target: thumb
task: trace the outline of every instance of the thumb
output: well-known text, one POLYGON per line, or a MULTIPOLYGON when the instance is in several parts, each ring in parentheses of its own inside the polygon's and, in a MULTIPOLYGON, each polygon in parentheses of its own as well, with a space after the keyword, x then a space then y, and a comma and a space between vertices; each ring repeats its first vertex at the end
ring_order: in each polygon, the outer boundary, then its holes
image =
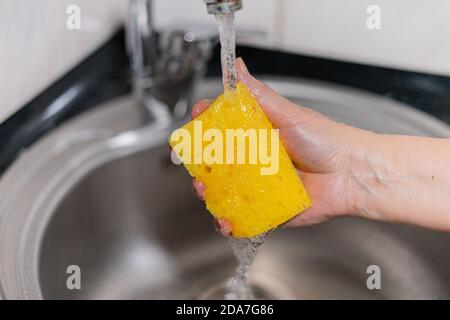
POLYGON ((251 93, 253 95, 272 123, 276 128, 280 128, 292 125, 294 120, 298 118, 300 110, 298 105, 296 105, 287 99, 281 96, 266 84, 253 77, 249 72, 242 58, 238 58, 236 61, 237 77, 240 82, 244 83, 251 93))

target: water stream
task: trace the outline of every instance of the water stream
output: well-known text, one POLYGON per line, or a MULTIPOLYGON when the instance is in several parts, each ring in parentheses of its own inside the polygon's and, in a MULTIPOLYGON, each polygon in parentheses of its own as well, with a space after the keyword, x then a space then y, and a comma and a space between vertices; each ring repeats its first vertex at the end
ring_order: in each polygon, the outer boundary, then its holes
POLYGON ((225 92, 232 90, 236 87, 236 83, 237 79, 235 62, 236 58, 236 40, 235 42, 236 34, 234 24, 234 13, 227 13, 225 14, 220 14, 216 15, 217 24, 218 24, 219 33, 221 48, 221 61, 223 81, 225 92))
POLYGON ((243 238, 229 238, 229 242, 232 248, 234 255, 238 261, 238 265, 236 269, 235 274, 228 282, 226 290, 225 299, 230 300, 249 300, 256 299, 250 283, 250 268, 254 260, 257 253, 258 247, 262 245, 269 235, 269 231, 258 236, 249 239, 243 238))
MULTIPOLYGON (((263 244, 269 233, 265 233, 256 237, 248 239, 229 238, 229 242, 231 246, 238 263, 235 274, 229 281, 226 288, 225 299, 249 300, 255 298, 250 282, 250 268, 255 258, 259 246, 263 244)), ((221 48, 221 62, 225 97, 227 92, 235 89, 237 80, 236 65, 236 36, 234 24, 234 13, 217 14, 216 16, 219 32, 221 48)))

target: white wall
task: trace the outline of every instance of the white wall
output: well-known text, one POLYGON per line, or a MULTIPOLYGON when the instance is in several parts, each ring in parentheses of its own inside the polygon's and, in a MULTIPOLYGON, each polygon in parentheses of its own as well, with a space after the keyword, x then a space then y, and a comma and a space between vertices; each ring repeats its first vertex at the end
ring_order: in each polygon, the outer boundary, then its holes
POLYGON ((327 56, 396 67, 450 75, 450 1, 445 0, 307 0, 277 0, 277 2, 284 5, 285 13, 280 22, 282 31, 282 43, 291 45, 305 52, 327 56), (366 8, 373 3, 381 8, 381 30, 369 30, 366 26, 366 8))
MULTIPOLYGON (((258 29, 267 33, 267 43, 287 47, 311 54, 429 72, 450 75, 450 0, 445 0, 244 0, 244 10, 237 14, 238 29, 258 29), (366 26, 366 9, 369 4, 375 4, 381 7, 382 30, 369 31, 366 26)), ((110 35, 125 17, 127 0, 0 0, 0 122, 7 117, 91 52, 110 35), (71 31, 66 28, 66 7, 71 4, 79 5, 82 11, 82 27, 80 31, 71 31)), ((155 14, 158 27, 175 23, 192 22, 207 24, 214 28, 214 19, 205 13, 205 7, 201 0, 156 0, 155 14)))
POLYGON ((80 61, 108 37, 119 24, 126 2, 121 0, 0 0, 0 39, 1 43, 0 58, 0 122, 44 89, 50 83, 55 80, 80 61), (72 31, 66 28, 66 9, 69 4, 75 4, 80 6, 82 10, 81 31, 72 31))

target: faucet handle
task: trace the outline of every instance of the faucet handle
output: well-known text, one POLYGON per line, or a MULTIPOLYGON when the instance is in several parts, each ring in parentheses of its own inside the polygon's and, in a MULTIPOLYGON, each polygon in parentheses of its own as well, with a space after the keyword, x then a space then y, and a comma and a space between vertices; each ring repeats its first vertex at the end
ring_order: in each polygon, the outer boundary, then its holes
POLYGON ((191 105, 196 84, 205 71, 213 50, 219 38, 217 30, 194 25, 187 26, 177 25, 169 28, 158 35, 158 49, 159 55, 154 67, 154 71, 152 76, 149 80, 147 89, 149 94, 154 98, 166 105, 174 118, 183 118, 189 110, 191 105))
POLYGON ((129 0, 129 17, 126 30, 127 34, 127 48, 129 53, 134 93, 138 101, 143 107, 143 113, 146 118, 153 118, 168 119, 174 116, 179 117, 184 116, 189 108, 194 84, 205 68, 215 42, 218 38, 217 32, 209 28, 200 28, 172 27, 168 31, 156 32, 153 27, 152 20, 152 0, 129 0))

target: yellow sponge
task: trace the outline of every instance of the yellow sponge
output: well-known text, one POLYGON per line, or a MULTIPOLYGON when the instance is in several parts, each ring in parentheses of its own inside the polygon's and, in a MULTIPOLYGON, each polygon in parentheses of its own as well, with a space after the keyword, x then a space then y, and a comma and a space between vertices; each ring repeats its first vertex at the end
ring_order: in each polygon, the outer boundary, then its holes
POLYGON ((168 141, 191 175, 206 186, 205 196, 206 206, 216 219, 225 218, 230 222, 233 236, 239 238, 253 237, 280 225, 311 206, 312 202, 303 185, 276 131, 254 98, 242 83, 238 83, 237 88, 220 96, 198 117, 181 128, 174 131, 168 141))

